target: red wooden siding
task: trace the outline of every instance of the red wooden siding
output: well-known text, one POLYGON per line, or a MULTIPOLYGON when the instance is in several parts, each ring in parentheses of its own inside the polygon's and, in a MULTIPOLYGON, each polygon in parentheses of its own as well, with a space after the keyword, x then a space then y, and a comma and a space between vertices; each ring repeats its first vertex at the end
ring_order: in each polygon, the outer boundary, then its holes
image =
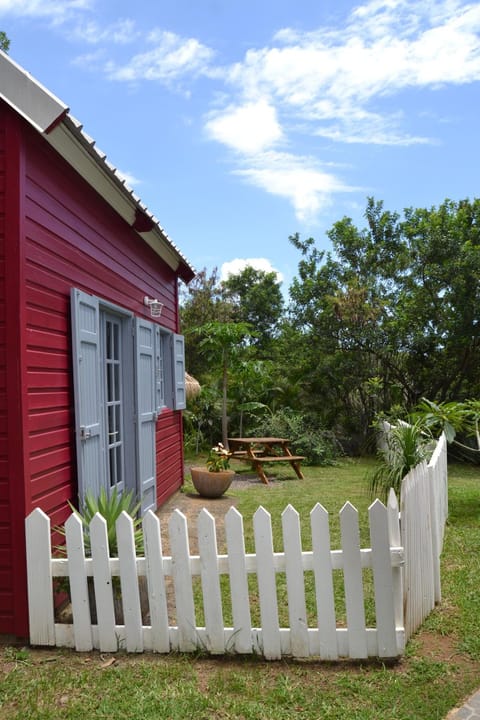
MULTIPOLYGON (((75 456, 70 313, 70 289, 75 286, 150 320, 149 310, 143 304, 144 295, 157 298, 164 304, 161 322, 167 330, 178 331, 177 279, 175 274, 139 237, 50 147, 39 135, 0 102, 0 633, 27 634, 26 604, 21 600, 19 608, 14 607, 20 596, 26 597, 25 560, 21 538, 25 516, 35 507, 40 507, 50 515, 53 524, 62 523, 68 514, 67 500, 77 503, 77 477, 75 456), (14 158, 21 197, 17 198, 16 219, 9 223, 9 247, 19 247, 8 256, 16 271, 5 286, 5 213, 10 204, 5 202, 5 146, 11 156, 10 144, 5 145, 4 116, 15 126, 21 146, 22 162, 14 158), (16 347, 7 346, 5 328, 5 298, 15 310, 15 324, 9 323, 16 347), (13 357, 18 368, 14 373, 19 387, 7 389, 6 377, 12 373, 13 357), (18 395, 18 410, 7 415, 7 409, 18 395), (8 436, 15 428, 16 436, 8 436)), ((181 413, 166 410, 157 425, 157 495, 160 503, 181 485, 183 471, 181 413)))
MULTIPOLYGON (((140 315, 150 316, 142 301, 145 294, 163 301, 162 325, 171 330, 177 330, 176 276, 102 200, 57 157, 53 158, 48 147, 29 137, 27 154, 25 299, 27 311, 27 352, 29 452, 31 479, 31 507, 40 506, 53 517, 54 522, 62 521, 66 513, 66 498, 76 499, 76 473, 74 452, 69 293, 73 285, 140 315)), ((158 424, 157 443, 158 451, 157 490, 159 499, 166 499, 180 484, 182 473, 182 456, 180 414, 166 411, 158 424)))
POLYGON ((5 130, 3 125, 0 121, 0 628, 11 628, 13 612, 13 583, 11 541, 11 521, 10 494, 8 480, 8 449, 7 424, 6 371, 6 343, 5 320, 5 187, 5 130))

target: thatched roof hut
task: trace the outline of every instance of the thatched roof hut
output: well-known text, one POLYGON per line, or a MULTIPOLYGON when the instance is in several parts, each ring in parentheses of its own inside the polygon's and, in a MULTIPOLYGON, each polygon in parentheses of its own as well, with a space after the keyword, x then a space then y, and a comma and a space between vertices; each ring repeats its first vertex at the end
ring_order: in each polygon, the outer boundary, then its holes
POLYGON ((196 397, 200 393, 201 389, 200 383, 193 377, 187 373, 185 373, 185 379, 186 397, 188 401, 196 397))

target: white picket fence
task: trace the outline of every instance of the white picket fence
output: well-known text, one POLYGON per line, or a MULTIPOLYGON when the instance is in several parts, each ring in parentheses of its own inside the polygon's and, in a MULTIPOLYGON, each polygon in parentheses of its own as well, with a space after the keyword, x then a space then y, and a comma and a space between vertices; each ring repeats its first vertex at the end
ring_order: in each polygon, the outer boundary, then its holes
POLYGON ((405 630, 407 639, 417 630, 434 607, 441 599, 440 561, 448 509, 447 443, 443 433, 437 442, 429 463, 421 463, 403 479, 400 498, 402 544, 405 552, 404 588, 405 596, 405 630))
POLYGON ((328 661, 340 658, 395 657, 402 654, 407 641, 441 599, 440 562, 448 505, 447 444, 442 434, 429 463, 417 466, 403 481, 399 508, 392 490, 387 508, 378 499, 369 508, 370 548, 360 548, 358 511, 348 502, 340 512, 341 548, 331 550, 329 513, 318 503, 310 514, 311 550, 302 549, 300 517, 291 505, 282 514, 283 552, 274 552, 270 514, 260 507, 253 517, 255 553, 246 553, 242 516, 232 507, 224 519, 227 554, 218 554, 216 521, 204 508, 198 516, 198 556, 190 553, 187 518, 177 509, 168 522, 169 556, 163 553, 159 517, 148 511, 143 521, 145 556, 136 557, 132 519, 124 513, 117 523, 118 557, 109 557, 105 519, 97 514, 90 527, 91 557, 86 557, 82 526, 78 517, 72 514, 65 525, 67 558, 52 558, 50 520, 39 508, 26 519, 30 639, 33 645, 68 646, 84 652, 95 648, 108 653, 123 649, 129 652, 207 651, 213 654, 236 653, 258 653, 268 659, 317 657, 328 661), (55 622, 54 578, 69 578, 73 622, 55 622), (372 569, 375 619, 370 628, 366 622, 366 568, 372 569), (288 627, 280 627, 278 580, 282 574, 285 583, 288 609, 288 627), (305 586, 307 574, 314 578, 315 612, 307 612, 305 586), (343 574, 344 611, 336 606, 334 574, 343 574), (139 577, 148 590, 148 620, 142 619, 139 577), (120 585, 123 614, 121 623, 116 618, 114 603, 120 585), (95 603, 97 621, 92 622, 90 604, 95 603), (224 614, 232 615, 231 627, 225 627, 224 614), (95 600, 88 593, 93 581, 95 600), (249 577, 253 576, 255 585, 251 592, 249 577), (252 616, 259 619, 254 627, 252 616))
POLYGON ((348 502, 340 512, 341 549, 331 550, 329 515, 318 503, 310 514, 312 550, 302 550, 300 517, 291 505, 282 514, 283 552, 274 552, 270 514, 260 506, 253 518, 255 553, 245 553, 243 518, 234 507, 225 515, 226 555, 218 555, 215 520, 204 508, 198 516, 198 555, 190 555, 187 521, 181 511, 174 511, 168 524, 170 555, 163 555, 160 520, 150 511, 143 520, 145 557, 136 557, 131 517, 123 513, 117 524, 119 558, 109 558, 105 519, 97 514, 90 527, 91 557, 86 557, 81 522, 74 514, 66 522, 67 559, 52 558, 50 519, 38 508, 26 520, 30 637, 32 645, 68 646, 84 652, 95 648, 101 651, 158 652, 205 650, 213 654, 236 653, 258 653, 268 659, 317 657, 328 661, 340 658, 397 657, 403 653, 405 644, 403 616, 403 549, 400 542, 399 509, 393 492, 387 508, 378 499, 369 507, 370 548, 360 548, 358 511, 348 502), (69 578, 73 623, 67 624, 55 622, 53 578, 69 578), (371 568, 376 622, 373 627, 366 626, 364 568, 371 568), (286 586, 289 627, 280 627, 277 580, 283 574, 286 586), (333 575, 338 571, 343 574, 345 614, 340 623, 337 618, 333 575), (315 622, 309 627, 306 603, 305 577, 314 577, 315 622), (148 589, 149 623, 142 621, 138 578, 145 575, 148 589), (122 625, 115 620, 113 579, 119 577, 124 615, 122 625), (88 587, 92 576, 95 590, 97 622, 92 625, 88 587), (169 597, 173 591, 176 623, 169 622, 169 597), (233 626, 224 628, 224 613, 228 602, 233 626), (250 575, 257 579, 255 593, 249 592, 250 575), (252 627, 252 614, 260 618, 259 627, 252 627), (201 611, 204 623, 198 627, 196 617, 201 611), (195 581, 202 591, 194 592, 195 581))

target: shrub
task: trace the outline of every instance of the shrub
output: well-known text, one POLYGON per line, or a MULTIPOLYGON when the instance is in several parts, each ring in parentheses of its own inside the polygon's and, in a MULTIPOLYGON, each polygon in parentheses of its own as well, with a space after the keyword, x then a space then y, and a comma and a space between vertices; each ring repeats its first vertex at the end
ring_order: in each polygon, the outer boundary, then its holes
POLYGON ((263 418, 255 427, 252 434, 259 436, 284 437, 290 439, 292 452, 306 457, 305 464, 323 466, 335 464, 339 456, 343 454, 341 449, 333 434, 321 427, 317 419, 313 415, 296 412, 289 408, 283 408, 263 418))

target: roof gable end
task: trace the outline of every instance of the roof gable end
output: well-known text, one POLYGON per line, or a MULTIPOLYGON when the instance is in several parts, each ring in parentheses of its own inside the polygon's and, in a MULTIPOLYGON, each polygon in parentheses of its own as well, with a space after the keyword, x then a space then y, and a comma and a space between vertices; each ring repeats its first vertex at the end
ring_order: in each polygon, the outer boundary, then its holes
POLYGON ((130 188, 126 185, 125 180, 113 165, 107 161, 106 155, 98 149, 94 141, 83 130, 81 123, 71 116, 68 107, 2 51, 0 51, 0 97, 37 130, 62 157, 75 169, 170 267, 174 270, 183 281, 188 283, 195 275, 194 269, 164 231, 157 220, 130 188))

